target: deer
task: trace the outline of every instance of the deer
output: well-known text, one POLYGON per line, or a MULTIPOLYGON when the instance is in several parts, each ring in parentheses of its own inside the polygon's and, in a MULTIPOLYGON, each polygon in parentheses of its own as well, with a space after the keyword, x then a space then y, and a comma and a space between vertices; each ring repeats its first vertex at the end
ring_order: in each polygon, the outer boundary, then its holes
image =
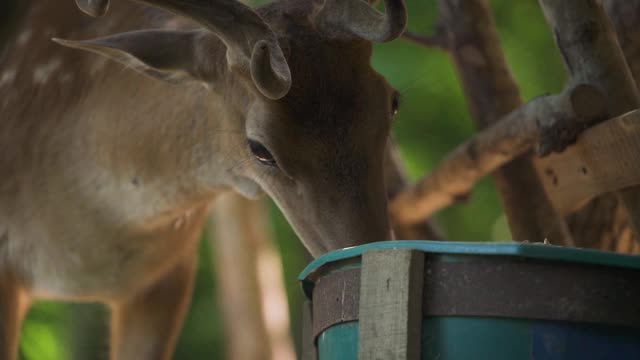
POLYGON ((160 0, 116 1, 76 0, 79 8, 98 19, 83 15, 71 1, 28 0, 21 2, 20 16, 0 54, 0 359, 15 359, 22 319, 34 299, 103 303, 110 308, 110 358, 120 360, 170 359, 190 299, 194 276, 196 247, 210 205, 217 195, 231 190, 253 199, 264 193, 272 198, 311 254, 317 256, 336 248, 392 238, 384 179, 384 159, 392 121, 398 109, 397 91, 371 66, 372 44, 391 41, 402 35, 408 18, 403 0, 385 0, 383 13, 364 0, 280 0, 254 9, 236 0, 160 0))

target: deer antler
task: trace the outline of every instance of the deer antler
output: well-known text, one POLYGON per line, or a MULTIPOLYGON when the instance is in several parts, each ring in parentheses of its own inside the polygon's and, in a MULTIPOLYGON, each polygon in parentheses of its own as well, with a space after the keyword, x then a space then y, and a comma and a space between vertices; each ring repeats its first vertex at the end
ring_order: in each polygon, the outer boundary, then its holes
POLYGON ((404 32, 407 21, 407 11, 403 0, 384 0, 386 14, 379 12, 372 6, 377 1, 373 0, 368 1, 356 0, 326 0, 323 8, 316 18, 316 25, 329 33, 334 33, 338 36, 356 36, 374 42, 385 42, 393 40, 400 36, 404 32))
MULTIPOLYGON (((279 99, 287 94, 291 85, 291 76, 288 64, 280 47, 276 36, 269 26, 250 8, 235 0, 136 0, 190 18, 213 33, 223 41, 227 47, 227 59, 230 66, 237 69, 242 73, 249 71, 255 85, 262 94, 271 99, 279 99)), ((109 0, 76 0, 80 3, 106 2, 109 0)))

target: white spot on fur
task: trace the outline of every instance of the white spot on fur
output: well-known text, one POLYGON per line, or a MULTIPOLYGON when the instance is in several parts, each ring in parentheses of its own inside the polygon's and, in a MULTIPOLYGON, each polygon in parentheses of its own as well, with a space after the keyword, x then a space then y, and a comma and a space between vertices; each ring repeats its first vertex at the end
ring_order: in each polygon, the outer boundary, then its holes
POLYGON ((0 76, 0 87, 4 87, 3 86, 12 84, 15 79, 16 75, 16 71, 14 70, 9 70, 5 72, 0 76))
POLYGON ((190 221, 191 216, 193 215, 193 211, 191 210, 187 210, 186 212, 175 220, 174 219, 173 226, 174 230, 178 230, 184 226, 186 224, 188 225, 190 221))
POLYGON ((31 31, 29 30, 25 30, 19 35, 16 41, 16 44, 19 46, 23 46, 28 42, 31 37, 31 31))
POLYGON ((52 73, 56 70, 63 64, 60 58, 55 58, 47 63, 36 68, 33 73, 33 79, 34 83, 39 85, 46 84, 52 73))
POLYGON ((184 225, 184 221, 185 222, 183 217, 180 217, 174 221, 173 226, 174 230, 178 230, 184 225))

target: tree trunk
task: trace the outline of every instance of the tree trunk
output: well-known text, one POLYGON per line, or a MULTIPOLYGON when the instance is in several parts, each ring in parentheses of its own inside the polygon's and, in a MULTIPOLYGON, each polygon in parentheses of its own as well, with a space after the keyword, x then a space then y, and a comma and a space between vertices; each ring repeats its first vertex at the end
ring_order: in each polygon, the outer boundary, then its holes
POLYGON ((216 200, 211 217, 214 227, 211 239, 212 254, 221 295, 219 302, 223 316, 226 341, 226 358, 231 359, 256 360, 295 360, 295 354, 289 334, 288 307, 282 277, 281 261, 271 241, 266 210, 262 202, 251 201, 234 194, 224 194, 216 200))

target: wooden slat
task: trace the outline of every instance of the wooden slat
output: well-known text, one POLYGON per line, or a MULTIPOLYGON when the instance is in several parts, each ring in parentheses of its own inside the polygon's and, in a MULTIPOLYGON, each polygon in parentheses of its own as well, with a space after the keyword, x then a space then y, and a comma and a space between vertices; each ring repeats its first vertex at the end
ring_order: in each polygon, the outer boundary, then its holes
POLYGON ((313 336, 316 337, 335 323, 328 323, 325 321, 333 316, 326 316, 330 314, 335 314, 335 311, 340 311, 338 317, 346 321, 353 321, 357 320, 360 284, 360 276, 354 277, 349 275, 352 270, 359 273, 360 269, 355 267, 350 270, 333 271, 330 275, 320 277, 317 281, 313 290, 313 336), (345 313, 349 313, 355 316, 350 319, 342 316, 345 313))
POLYGON ((359 360, 418 360, 420 356, 420 349, 422 316, 421 301, 424 276, 424 253, 405 249, 400 250, 373 250, 364 253, 362 257, 362 270, 360 292, 359 327, 359 360))
POLYGON ((640 185, 640 110, 636 110, 623 115, 601 123, 587 130, 581 135, 576 143, 560 154, 555 154, 536 160, 536 164, 543 177, 543 182, 546 190, 556 209, 562 214, 566 215, 583 205, 589 200, 605 193, 618 191, 631 186, 640 185))

